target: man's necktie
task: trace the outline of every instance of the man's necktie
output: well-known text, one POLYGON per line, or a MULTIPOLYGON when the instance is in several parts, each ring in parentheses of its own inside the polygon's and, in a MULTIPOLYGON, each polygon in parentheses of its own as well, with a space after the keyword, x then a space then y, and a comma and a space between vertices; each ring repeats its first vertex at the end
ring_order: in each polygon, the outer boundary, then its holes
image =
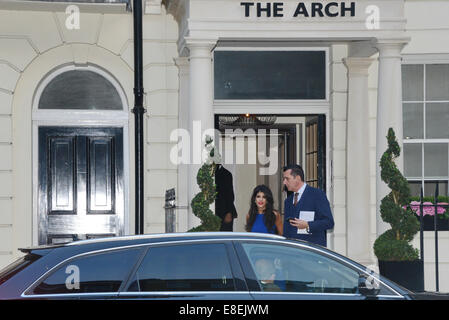
POLYGON ((299 193, 294 193, 294 206, 296 206, 298 202, 298 197, 299 193))

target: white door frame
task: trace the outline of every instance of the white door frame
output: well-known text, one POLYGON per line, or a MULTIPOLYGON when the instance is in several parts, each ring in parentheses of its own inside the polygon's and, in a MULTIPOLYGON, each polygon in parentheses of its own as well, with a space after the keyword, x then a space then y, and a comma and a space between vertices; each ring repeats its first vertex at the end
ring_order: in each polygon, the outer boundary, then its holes
POLYGON ((123 144, 124 202, 123 233, 127 235, 129 228, 129 180, 130 176, 129 169, 129 108, 124 90, 116 79, 102 69, 92 65, 82 66, 69 65, 58 69, 47 76, 39 85, 33 98, 32 111, 32 164, 33 180, 32 184, 33 202, 32 241, 32 245, 38 245, 38 215, 39 211, 38 190, 39 185, 38 176, 38 155, 39 151, 38 134, 39 127, 44 126, 75 127, 117 127, 123 129, 123 144), (94 72, 102 76, 112 84, 116 89, 121 99, 123 109, 120 111, 96 110, 38 109, 39 101, 43 91, 50 81, 62 73, 72 70, 86 70, 94 72))

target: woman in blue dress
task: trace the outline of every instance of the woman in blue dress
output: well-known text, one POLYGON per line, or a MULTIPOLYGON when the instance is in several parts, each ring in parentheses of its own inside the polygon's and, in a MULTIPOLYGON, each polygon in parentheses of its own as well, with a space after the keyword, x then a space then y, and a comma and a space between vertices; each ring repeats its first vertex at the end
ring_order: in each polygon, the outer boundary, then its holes
POLYGON ((251 198, 250 209, 246 217, 246 230, 249 232, 253 232, 268 233, 282 235, 283 231, 283 223, 281 215, 273 209, 273 198, 271 190, 265 185, 258 185, 254 190, 251 198))

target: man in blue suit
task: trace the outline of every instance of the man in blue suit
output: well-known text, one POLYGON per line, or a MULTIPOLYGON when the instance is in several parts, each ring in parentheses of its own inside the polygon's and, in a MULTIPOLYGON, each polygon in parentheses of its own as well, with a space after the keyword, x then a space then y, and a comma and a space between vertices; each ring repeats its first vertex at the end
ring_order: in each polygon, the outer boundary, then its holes
POLYGON ((327 244, 326 230, 334 228, 334 222, 328 200, 324 192, 319 189, 311 187, 304 182, 304 172, 300 165, 290 165, 283 168, 283 183, 289 191, 294 192, 285 201, 284 206, 285 214, 284 229, 283 236, 290 238, 295 238, 314 243, 319 245, 326 246, 327 244), (308 221, 299 219, 300 215, 303 216, 313 216, 313 221, 308 221))

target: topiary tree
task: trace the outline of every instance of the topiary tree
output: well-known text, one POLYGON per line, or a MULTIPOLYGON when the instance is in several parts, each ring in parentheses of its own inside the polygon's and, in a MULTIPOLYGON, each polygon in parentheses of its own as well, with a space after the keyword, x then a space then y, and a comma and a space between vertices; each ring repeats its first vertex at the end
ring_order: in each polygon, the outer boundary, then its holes
POLYGON ((205 146, 208 153, 208 157, 205 162, 198 171, 197 178, 197 183, 201 191, 192 199, 191 204, 194 215, 198 217, 201 221, 200 225, 189 230, 189 232, 219 231, 221 226, 221 219, 212 212, 209 207, 214 202, 216 197, 216 188, 214 180, 216 165, 219 161, 219 157, 218 153, 212 144, 213 140, 210 136, 207 136, 205 146))
POLYGON ((395 134, 393 129, 389 128, 387 137, 388 147, 380 160, 381 174, 381 178, 388 186, 392 191, 385 197, 381 200, 380 211, 382 220, 390 224, 391 228, 377 238, 374 244, 374 252, 378 259, 382 261, 409 261, 419 259, 419 251, 411 246, 410 242, 418 231, 420 226, 410 207, 410 190, 407 181, 397 167, 394 161, 400 154, 400 147, 396 140, 395 134))

